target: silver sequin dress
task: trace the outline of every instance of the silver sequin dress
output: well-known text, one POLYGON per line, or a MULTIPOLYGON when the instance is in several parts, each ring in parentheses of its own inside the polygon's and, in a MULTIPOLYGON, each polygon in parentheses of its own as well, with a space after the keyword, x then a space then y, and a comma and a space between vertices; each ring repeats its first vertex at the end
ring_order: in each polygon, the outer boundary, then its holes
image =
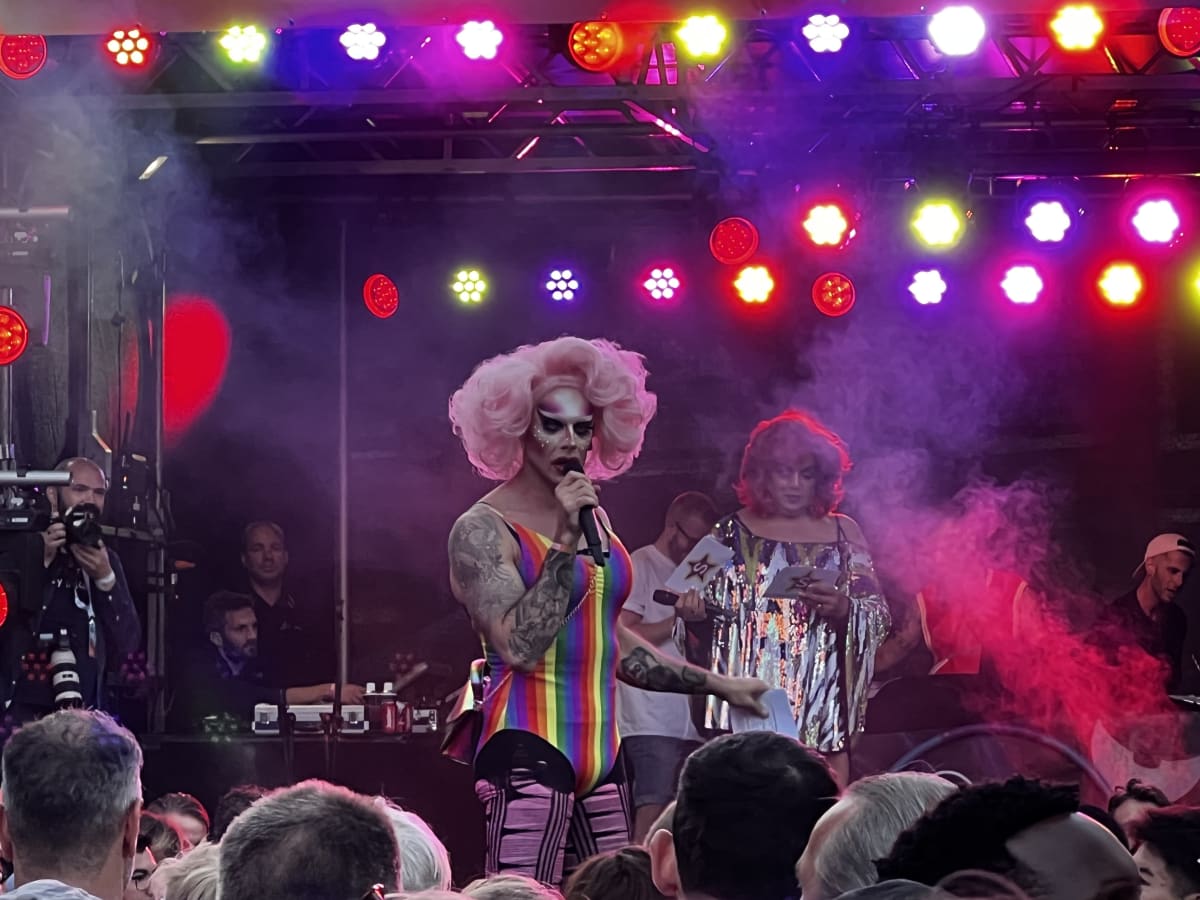
MULTIPOLYGON (((718 522, 713 533, 735 553, 708 589, 708 600, 725 611, 724 619, 715 623, 712 653, 713 672, 762 678, 771 688, 783 688, 789 697, 801 742, 824 753, 845 751, 848 738, 862 730, 876 651, 888 634, 892 616, 879 588, 869 552, 844 538, 839 524, 839 541, 828 543, 791 543, 758 537, 734 514, 718 522), (850 595, 850 612, 844 625, 818 614, 800 600, 760 596, 779 570, 796 564, 839 571, 838 587, 850 595)), ((710 698, 706 723, 711 727, 729 728, 728 705, 710 698)))

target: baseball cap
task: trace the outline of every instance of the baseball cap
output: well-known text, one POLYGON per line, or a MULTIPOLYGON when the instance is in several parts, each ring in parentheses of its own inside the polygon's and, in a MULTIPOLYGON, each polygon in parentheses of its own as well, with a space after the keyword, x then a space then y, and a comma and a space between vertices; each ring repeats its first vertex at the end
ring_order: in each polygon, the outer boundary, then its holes
POLYGON ((1180 534, 1174 533, 1164 533, 1156 536, 1148 544, 1144 554, 1142 562, 1133 573, 1134 578, 1139 577, 1144 570, 1146 561, 1154 557, 1173 551, 1179 551, 1193 558, 1196 554, 1195 546, 1189 539, 1180 534))

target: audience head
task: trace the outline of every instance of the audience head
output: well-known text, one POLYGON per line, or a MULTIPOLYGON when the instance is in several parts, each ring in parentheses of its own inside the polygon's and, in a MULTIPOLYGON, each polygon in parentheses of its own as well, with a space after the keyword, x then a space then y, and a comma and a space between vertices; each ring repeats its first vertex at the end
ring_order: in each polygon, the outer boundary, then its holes
POLYGON ((163 795, 147 806, 146 810, 162 818, 179 832, 186 842, 185 850, 197 846, 207 838, 210 826, 210 817, 204 806, 192 795, 178 792, 163 795))
POLYGON ((166 868, 161 887, 161 893, 173 900, 216 900, 218 889, 220 848, 218 844, 205 841, 189 853, 166 868))
POLYGON ((835 803, 839 789, 831 771, 822 758, 793 739, 769 732, 751 732, 721 736, 692 753, 685 763, 680 776, 672 832, 659 831, 649 839, 655 884, 666 896, 703 896, 720 900, 782 900, 799 894, 794 868, 818 819, 835 803))
POLYGON ((1176 806, 1149 810, 1134 827, 1139 846, 1134 856, 1142 881, 1141 900, 1197 900, 1200 896, 1200 809, 1189 807, 1176 806))
POLYGON ((850 891, 874 884, 879 880, 874 861, 886 856, 901 833, 958 788, 938 775, 904 772, 863 778, 851 784, 840 799, 817 823, 797 866, 797 875, 805 900, 830 900, 850 891))
POLYGON ((218 802, 208 839, 215 843, 220 842, 235 818, 268 793, 266 789, 257 785, 240 785, 232 788, 223 795, 218 802))
POLYGON ((429 826, 420 816, 405 810, 383 797, 375 797, 374 802, 387 816, 394 831, 400 855, 401 873, 401 889, 406 892, 416 892, 434 889, 447 890, 451 887, 452 875, 448 851, 429 826))
POLYGON ((221 841, 219 894, 223 900, 359 900, 374 884, 382 884, 386 892, 396 892, 400 881, 398 848, 389 819, 371 800, 345 789, 319 781, 308 781, 266 796, 236 818, 221 841))
POLYGON ((736 489, 739 501, 758 515, 794 518, 806 515, 819 519, 836 510, 842 497, 844 475, 850 468, 850 457, 841 439, 810 414, 791 409, 772 419, 760 422, 752 432, 744 450, 736 489))
POLYGON ((650 841, 654 834, 660 830, 673 831, 674 816, 676 803, 673 799, 663 810, 650 827, 648 831, 643 845, 649 850, 650 841))
POLYGON ((250 596, 229 591, 220 591, 206 598, 203 610, 204 627, 211 643, 232 659, 242 660, 255 658, 258 653, 258 633, 257 616, 250 596))
POLYGON ((277 523, 266 521, 259 521, 248 524, 243 532, 242 553, 242 562, 252 582, 267 585, 281 581, 286 570, 289 560, 284 531, 277 523))
POLYGON ((513 874, 501 874, 477 880, 467 885, 462 891, 462 895, 477 900, 562 900, 562 896, 559 892, 523 875, 513 874))
POLYGON ((127 883, 137 851, 138 825, 141 809, 141 749, 131 734, 104 713, 78 710, 56 712, 17 730, 5 745, 0 770, 0 793, 3 809, 0 818, 0 855, 14 863, 17 886, 41 878, 53 878, 106 897, 120 897, 127 883))
POLYGON ((157 867, 157 862, 150 848, 150 839, 142 833, 139 825, 139 831, 130 879, 123 892, 123 900, 145 900, 149 897, 150 881, 157 867))
POLYGON ((1135 778, 1130 780, 1122 787, 1118 787, 1108 801, 1108 811, 1116 821, 1128 834, 1132 826, 1150 810, 1167 807, 1170 802, 1160 789, 1135 778))
POLYGON ((1052 900, 1136 900, 1139 889, 1137 870, 1128 852, 1105 827, 1078 812, 1078 790, 1070 786, 1053 786, 1016 776, 1003 783, 989 783, 963 788, 951 795, 898 838, 889 855, 876 864, 881 880, 899 878, 935 886, 954 873, 970 870, 1000 875, 1027 893, 1052 900))
POLYGON ((173 825, 164 818, 153 813, 143 811, 139 826, 139 841, 145 841, 156 862, 160 863, 179 856, 183 852, 185 842, 183 837, 173 825))
POLYGON ((1103 809, 1092 805, 1081 805, 1078 811, 1082 814, 1104 826, 1126 849, 1130 848, 1128 836, 1122 827, 1113 816, 1103 809))
POLYGON ((642 847, 633 846, 595 856, 583 863, 566 882, 564 890, 565 900, 666 900, 654 885, 648 851, 642 847))

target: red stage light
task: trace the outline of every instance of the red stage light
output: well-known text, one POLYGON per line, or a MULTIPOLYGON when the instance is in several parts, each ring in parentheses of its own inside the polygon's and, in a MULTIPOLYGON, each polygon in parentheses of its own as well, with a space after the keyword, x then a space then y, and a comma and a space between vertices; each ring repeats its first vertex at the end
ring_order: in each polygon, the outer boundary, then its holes
POLYGON ((0 35, 0 72, 12 79, 23 80, 32 77, 45 65, 48 57, 46 39, 40 35, 0 35))
POLYGON ((22 356, 28 344, 28 328, 24 320, 13 308, 3 307, 0 311, 0 366, 10 365, 22 356))
POLYGON ((1169 53, 1178 57, 1187 58, 1200 54, 1200 8, 1192 7, 1169 7, 1163 9, 1158 20, 1158 35, 1163 46, 1169 53))
POLYGON ((368 310, 378 318, 387 318, 394 314, 398 308, 399 294, 398 289, 394 282, 386 275, 377 273, 368 277, 363 286, 363 298, 368 310))
POLYGON ((826 316, 836 317, 846 314, 855 303, 855 288, 850 278, 840 273, 826 273, 816 279, 812 288, 812 299, 818 310, 826 316))
POLYGON ((140 68, 148 62, 152 45, 149 36, 145 34, 138 28, 131 29, 118 29, 113 32, 106 44, 106 49, 116 64, 122 67, 140 68))
POLYGON ((0 582, 0 627, 6 622, 9 610, 9 601, 7 588, 0 582))
POLYGON ((620 25, 610 22, 600 21, 576 22, 572 27, 568 39, 568 51, 572 60, 582 69, 591 72, 603 72, 612 68, 620 59, 624 49, 624 35, 620 25))
POLYGON ((220 308, 211 300, 201 297, 177 297, 169 302, 164 323, 164 430, 169 443, 175 444, 214 400, 224 379, 230 355, 231 335, 229 324, 220 308))
POLYGON ((757 229, 749 220, 739 217, 729 217, 717 223, 710 235, 710 251, 716 260, 727 265, 738 265, 748 260, 757 250, 759 243, 759 234, 757 229))

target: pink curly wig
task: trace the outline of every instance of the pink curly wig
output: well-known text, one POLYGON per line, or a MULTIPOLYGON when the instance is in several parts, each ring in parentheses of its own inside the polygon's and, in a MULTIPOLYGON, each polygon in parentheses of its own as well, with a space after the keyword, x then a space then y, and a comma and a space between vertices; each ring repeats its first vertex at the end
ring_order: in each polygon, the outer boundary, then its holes
POLYGON ((536 345, 527 345, 481 363, 449 400, 449 416, 455 434, 459 437, 474 468, 487 479, 506 481, 518 473, 523 461, 522 440, 530 428, 537 399, 554 389, 566 386, 577 387, 595 410, 595 438, 585 466, 588 476, 597 480, 612 478, 628 470, 641 449, 647 424, 656 412, 656 396, 645 388, 647 373, 642 356, 603 339, 590 340, 565 336, 536 345))
POLYGON ((806 454, 811 454, 817 463, 818 475, 812 503, 808 512, 815 518, 821 518, 835 511, 843 496, 843 476, 851 469, 851 460, 845 445, 837 435, 809 413, 794 409, 789 409, 772 419, 761 421, 752 432, 743 454, 739 478, 735 486, 739 502, 763 514, 774 514, 774 503, 767 485, 769 467, 776 462, 793 462, 806 454))

